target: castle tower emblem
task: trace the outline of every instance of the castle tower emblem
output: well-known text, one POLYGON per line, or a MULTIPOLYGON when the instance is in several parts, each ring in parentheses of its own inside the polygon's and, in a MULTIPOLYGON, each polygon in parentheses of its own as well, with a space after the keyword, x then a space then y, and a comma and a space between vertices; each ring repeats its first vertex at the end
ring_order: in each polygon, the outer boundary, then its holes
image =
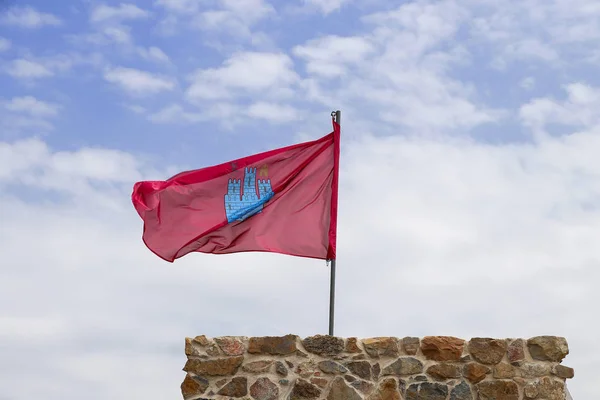
MULTIPOLYGON (((229 179, 228 184, 228 190, 225 196, 225 209, 228 222, 242 221, 262 211, 264 204, 270 200, 274 195, 271 185, 270 179, 256 179, 257 168, 245 168, 243 183, 243 192, 242 189, 242 183, 241 179, 229 179)), ((261 175, 266 175, 266 165, 261 168, 261 175)))

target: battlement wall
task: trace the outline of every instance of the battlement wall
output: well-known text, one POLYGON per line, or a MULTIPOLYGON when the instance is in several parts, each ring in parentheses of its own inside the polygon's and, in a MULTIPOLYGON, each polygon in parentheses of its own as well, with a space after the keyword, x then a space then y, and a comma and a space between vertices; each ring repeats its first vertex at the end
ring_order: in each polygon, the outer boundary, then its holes
POLYGON ((449 336, 409 337, 381 337, 364 339, 331 337, 319 335, 302 339, 293 334, 280 337, 220 337, 212 339, 204 336, 185 339, 185 351, 187 358, 183 371, 187 372, 180 389, 185 400, 208 399, 300 400, 305 399, 354 400, 523 400, 531 399, 564 400, 566 395, 565 380, 574 377, 574 370, 560 363, 569 354, 568 344, 563 337, 543 336, 527 339, 506 339, 474 338, 468 341, 449 336))

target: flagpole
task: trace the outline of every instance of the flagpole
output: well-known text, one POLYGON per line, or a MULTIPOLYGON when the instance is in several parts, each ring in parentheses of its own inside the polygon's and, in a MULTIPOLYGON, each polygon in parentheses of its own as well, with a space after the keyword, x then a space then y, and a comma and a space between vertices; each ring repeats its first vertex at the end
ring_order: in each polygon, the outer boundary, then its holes
MULTIPOLYGON (((330 298, 329 321, 329 335, 333 337, 334 331, 334 317, 335 295, 335 286, 336 264, 336 258, 330 260, 330 274, 331 272, 330 281, 330 298)), ((335 118, 335 122, 339 125, 341 120, 341 110, 336 111, 331 113, 335 118)))

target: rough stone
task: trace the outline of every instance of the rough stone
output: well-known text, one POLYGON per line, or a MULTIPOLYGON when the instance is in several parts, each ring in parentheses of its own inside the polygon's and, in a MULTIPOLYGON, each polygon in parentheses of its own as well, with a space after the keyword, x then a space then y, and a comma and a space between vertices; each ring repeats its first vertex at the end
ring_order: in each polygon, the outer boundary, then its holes
POLYGON ((427 359, 438 361, 459 361, 463 351, 464 345, 464 340, 449 336, 427 336, 422 339, 420 344, 422 353, 424 354, 427 359))
POLYGON ((346 342, 345 351, 349 353, 359 353, 362 351, 361 350, 358 346, 358 341, 356 337, 351 337, 353 338, 348 338, 346 342))
POLYGON ((452 390, 450 394, 450 400, 473 400, 473 395, 470 386, 466 381, 462 381, 461 383, 455 386, 452 390))
POLYGON ((289 399, 290 400, 315 399, 319 397, 322 391, 319 388, 303 379, 298 379, 295 384, 291 392, 289 399))
POLYGON ((341 365, 336 362, 327 360, 319 362, 318 366, 320 370, 327 374, 340 374, 344 373, 348 371, 348 369, 341 365))
POLYGON ((545 377, 540 379, 537 386, 539 392, 538 396, 546 400, 563 400, 565 391, 564 388, 564 383, 561 381, 555 380, 549 377, 545 377))
POLYGON ((279 382, 281 385, 285 386, 289 385, 289 380, 287 379, 280 379, 279 382))
POLYGON ((515 382, 507 380, 499 380, 495 381, 486 381, 477 384, 477 389, 479 400, 519 400, 519 393, 517 384, 515 382))
POLYGON ((351 386, 355 388, 360 392, 366 395, 367 395, 373 391, 374 387, 375 386, 371 383, 366 381, 360 380, 356 380, 352 382, 351 381, 351 386))
POLYGON ((280 337, 254 337, 249 339, 248 349, 248 353, 253 354, 287 355, 295 353, 297 349, 296 343, 297 335, 287 335, 280 337))
POLYGON ((275 370, 278 375, 285 377, 288 375, 288 371, 284 364, 280 361, 277 361, 275 364, 275 370))
POLYGON ((223 396, 238 397, 242 397, 248 395, 247 382, 247 377, 233 377, 232 380, 218 391, 218 394, 223 396))
POLYGON ((372 357, 377 358, 381 356, 385 356, 394 357, 399 355, 397 343, 398 339, 393 337, 376 337, 374 338, 363 339, 362 342, 366 352, 372 357))
POLYGON ((354 389, 347 385, 343 378, 339 377, 334 380, 328 393, 327 400, 362 400, 362 398, 354 389))
POLYGON ((354 361, 346 364, 346 367, 355 375, 363 379, 370 380, 371 378, 371 366, 369 362, 365 361, 354 361))
POLYGON ((363 354, 358 354, 354 356, 351 358, 354 360, 365 360, 366 358, 367 357, 363 354))
POLYGON ((420 339, 417 337, 406 337, 402 339, 402 344, 404 351, 407 355, 416 355, 418 351, 420 344, 420 339))
POLYGON ((242 370, 246 372, 253 373, 263 373, 269 371, 274 361, 272 360, 261 360, 259 361, 255 361, 247 363, 242 366, 242 370))
POLYGON ((368 400, 401 400, 401 396, 398 390, 398 384, 395 379, 391 378, 387 378, 382 381, 379 385, 377 391, 376 391, 368 397, 368 400))
POLYGON ((279 400, 279 390, 278 386, 266 377, 263 377, 258 379, 250 388, 250 395, 256 400, 279 400))
POLYGON ((310 361, 303 362, 299 364, 296 368, 296 372, 299 376, 303 378, 307 378, 311 376, 317 372, 318 368, 317 364, 312 360, 308 360, 310 361))
POLYGON ((569 353, 568 345, 565 339, 561 337, 549 336, 540 336, 529 339, 527 342, 528 350, 534 360, 559 362, 563 360, 569 353))
POLYGON ((183 397, 187 399, 189 397, 201 394, 205 392, 209 385, 209 381, 207 379, 189 374, 187 374, 184 380, 181 385, 181 390, 183 397))
POLYGON ((195 346, 193 340, 190 338, 185 338, 185 354, 188 356, 199 356, 201 355, 201 351, 195 346))
POLYGON ((520 368, 521 373, 523 377, 528 378, 532 378, 545 376, 551 374, 551 366, 546 364, 540 363, 523 363, 520 368))
POLYGON ((194 343, 196 343, 201 346, 204 347, 208 346, 211 343, 205 335, 199 335, 201 336, 196 336, 193 340, 194 343))
POLYGON ((236 338, 232 337, 222 337, 218 338, 215 338, 215 341, 221 350, 225 355, 232 356, 236 356, 243 355, 246 349, 242 341, 236 338))
POLYGON ((525 360, 524 347, 524 341, 521 339, 516 339, 509 344, 507 350, 507 356, 510 363, 516 363, 525 360))
POLYGON ((206 360, 188 359, 183 369, 184 371, 193 373, 202 376, 221 376, 234 375, 244 360, 244 356, 237 356, 239 357, 234 357, 210 360, 206 360))
POLYGON ((302 343, 304 347, 308 352, 319 355, 326 356, 331 356, 336 355, 340 353, 344 350, 344 340, 340 338, 326 335, 315 335, 317 336, 308 337, 303 340, 302 343))
POLYGON ((294 364, 288 360, 285 360, 286 363, 289 368, 294 368, 294 364))
POLYGON ((326 388, 329 382, 327 379, 323 378, 314 377, 309 381, 313 384, 320 387, 321 388, 326 388))
POLYGON ((502 360, 507 351, 507 344, 505 340, 501 340, 488 338, 474 338, 469 341, 468 348, 471 356, 477 361, 483 364, 489 364, 487 365, 497 364, 502 360))
POLYGON ((206 354, 212 357, 216 357, 220 355, 221 354, 219 349, 217 345, 215 344, 211 344, 206 350, 206 354))
POLYGON ((494 367, 493 373, 493 377, 497 379, 508 379, 512 378, 516 376, 516 370, 514 366, 510 364, 506 363, 500 363, 494 367))
POLYGON ((448 389, 447 385, 438 383, 422 382, 424 383, 413 384, 409 386, 406 392, 406 400, 445 400, 448 395, 448 389))
POLYGON ((227 383, 227 379, 222 379, 218 381, 214 384, 219 388, 223 386, 227 383))
POLYGON ((491 372, 491 369, 488 367, 474 362, 464 365, 463 370, 463 376, 468 379, 471 383, 475 384, 485 379, 486 375, 491 372))
POLYGON ((537 397, 539 393, 538 387, 536 383, 537 382, 528 382, 524 387, 523 391, 526 398, 533 399, 537 397))
POLYGON ((417 376, 416 376, 412 379, 416 382, 424 382, 429 380, 427 376, 423 375, 419 375, 417 376))
POLYGON ((440 380, 445 380, 455 378, 459 378, 461 375, 461 370, 459 366, 454 364, 444 363, 438 363, 440 364, 435 364, 429 367, 426 372, 435 379, 440 380))
POLYGON ((374 380, 377 380, 379 377, 381 372, 381 368, 379 363, 374 363, 376 364, 372 365, 372 375, 374 380))
POLYGON ((423 363, 417 359, 412 357, 401 357, 391 364, 385 367, 382 372, 383 376, 391 375, 402 376, 418 374, 423 372, 423 363))
POLYGON ((552 369, 552 374, 561 378, 566 379, 570 379, 574 377, 574 369, 566 366, 561 365, 557 365, 552 369))

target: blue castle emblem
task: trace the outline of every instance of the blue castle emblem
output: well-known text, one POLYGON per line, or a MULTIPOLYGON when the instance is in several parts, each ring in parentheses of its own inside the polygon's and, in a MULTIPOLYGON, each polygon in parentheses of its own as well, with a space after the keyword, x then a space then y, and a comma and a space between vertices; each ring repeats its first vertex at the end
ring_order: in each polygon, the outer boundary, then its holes
MULTIPOLYGON (((256 176, 257 168, 245 168, 243 192, 241 190, 241 179, 229 179, 228 186, 228 191, 225 197, 225 207, 228 223, 236 221, 242 221, 262 211, 263 205, 271 199, 274 195, 271 185, 270 179, 262 180, 257 181, 256 176)), ((261 176, 263 172, 264 166, 261 170, 261 176)))

